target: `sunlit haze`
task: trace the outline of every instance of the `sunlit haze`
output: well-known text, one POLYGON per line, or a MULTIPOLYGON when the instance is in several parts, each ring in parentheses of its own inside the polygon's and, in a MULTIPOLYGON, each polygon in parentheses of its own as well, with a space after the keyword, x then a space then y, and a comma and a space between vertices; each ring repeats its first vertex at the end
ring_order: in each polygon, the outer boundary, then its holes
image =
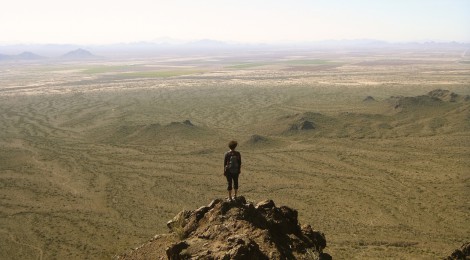
POLYGON ((361 0, 355 1, 327 0, 323 1, 239 0, 235 1, 221 0, 175 0, 171 1, 139 0, 129 1, 117 0, 88 0, 74 1, 52 0, 15 0, 2 3, 0 13, 0 44, 25 43, 59 43, 102 44, 122 42, 155 41, 214 39, 228 42, 271 43, 299 42, 338 39, 375 39, 395 42, 412 41, 470 41, 470 1, 462 0, 361 0))

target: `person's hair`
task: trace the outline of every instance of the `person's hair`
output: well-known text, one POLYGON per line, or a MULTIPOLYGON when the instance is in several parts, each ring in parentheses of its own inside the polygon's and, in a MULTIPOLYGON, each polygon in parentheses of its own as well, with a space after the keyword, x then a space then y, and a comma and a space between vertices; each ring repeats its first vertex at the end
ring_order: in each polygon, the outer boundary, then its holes
POLYGON ((228 145, 231 150, 234 150, 237 146, 238 145, 237 141, 231 140, 233 141, 230 141, 228 145))

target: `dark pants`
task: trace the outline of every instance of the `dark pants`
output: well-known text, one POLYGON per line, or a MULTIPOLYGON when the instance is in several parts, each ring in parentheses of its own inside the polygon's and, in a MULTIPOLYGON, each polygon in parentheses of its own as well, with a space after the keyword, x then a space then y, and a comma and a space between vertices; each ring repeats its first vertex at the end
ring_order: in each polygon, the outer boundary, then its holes
POLYGON ((239 173, 227 173, 227 175, 226 176, 228 185, 227 190, 232 190, 232 183, 233 181, 233 185, 234 189, 238 190, 238 181, 239 173))

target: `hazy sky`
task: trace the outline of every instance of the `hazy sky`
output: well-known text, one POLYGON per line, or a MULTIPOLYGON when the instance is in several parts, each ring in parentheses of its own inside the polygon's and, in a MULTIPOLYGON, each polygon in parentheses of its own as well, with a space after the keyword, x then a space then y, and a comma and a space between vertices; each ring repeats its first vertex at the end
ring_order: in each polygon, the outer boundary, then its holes
POLYGON ((97 44, 121 42, 150 41, 165 37, 183 40, 212 39, 237 42, 281 42, 312 41, 330 39, 374 39, 390 41, 423 41, 427 40, 444 41, 461 41, 470 42, 470 0, 270 0, 125 0, 4 0, 0 5, 0 43, 64 43, 97 44))

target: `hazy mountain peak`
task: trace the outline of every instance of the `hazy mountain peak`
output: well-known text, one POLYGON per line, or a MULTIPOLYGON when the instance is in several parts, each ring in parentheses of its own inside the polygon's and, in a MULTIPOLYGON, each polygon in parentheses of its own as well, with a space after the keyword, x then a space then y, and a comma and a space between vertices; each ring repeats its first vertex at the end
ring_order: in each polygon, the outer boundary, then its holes
POLYGON ((94 58, 98 57, 94 55, 90 52, 84 49, 80 48, 77 49, 72 51, 71 51, 63 55, 62 54, 62 58, 71 59, 86 59, 94 58))
POLYGON ((36 54, 32 52, 26 51, 27 52, 23 52, 17 55, 10 55, 0 54, 0 60, 16 61, 29 60, 35 60, 44 59, 44 57, 36 54))
POLYGON ((40 59, 45 58, 32 52, 26 51, 18 55, 16 55, 17 58, 22 59, 31 59, 29 60, 36 59, 40 59))

